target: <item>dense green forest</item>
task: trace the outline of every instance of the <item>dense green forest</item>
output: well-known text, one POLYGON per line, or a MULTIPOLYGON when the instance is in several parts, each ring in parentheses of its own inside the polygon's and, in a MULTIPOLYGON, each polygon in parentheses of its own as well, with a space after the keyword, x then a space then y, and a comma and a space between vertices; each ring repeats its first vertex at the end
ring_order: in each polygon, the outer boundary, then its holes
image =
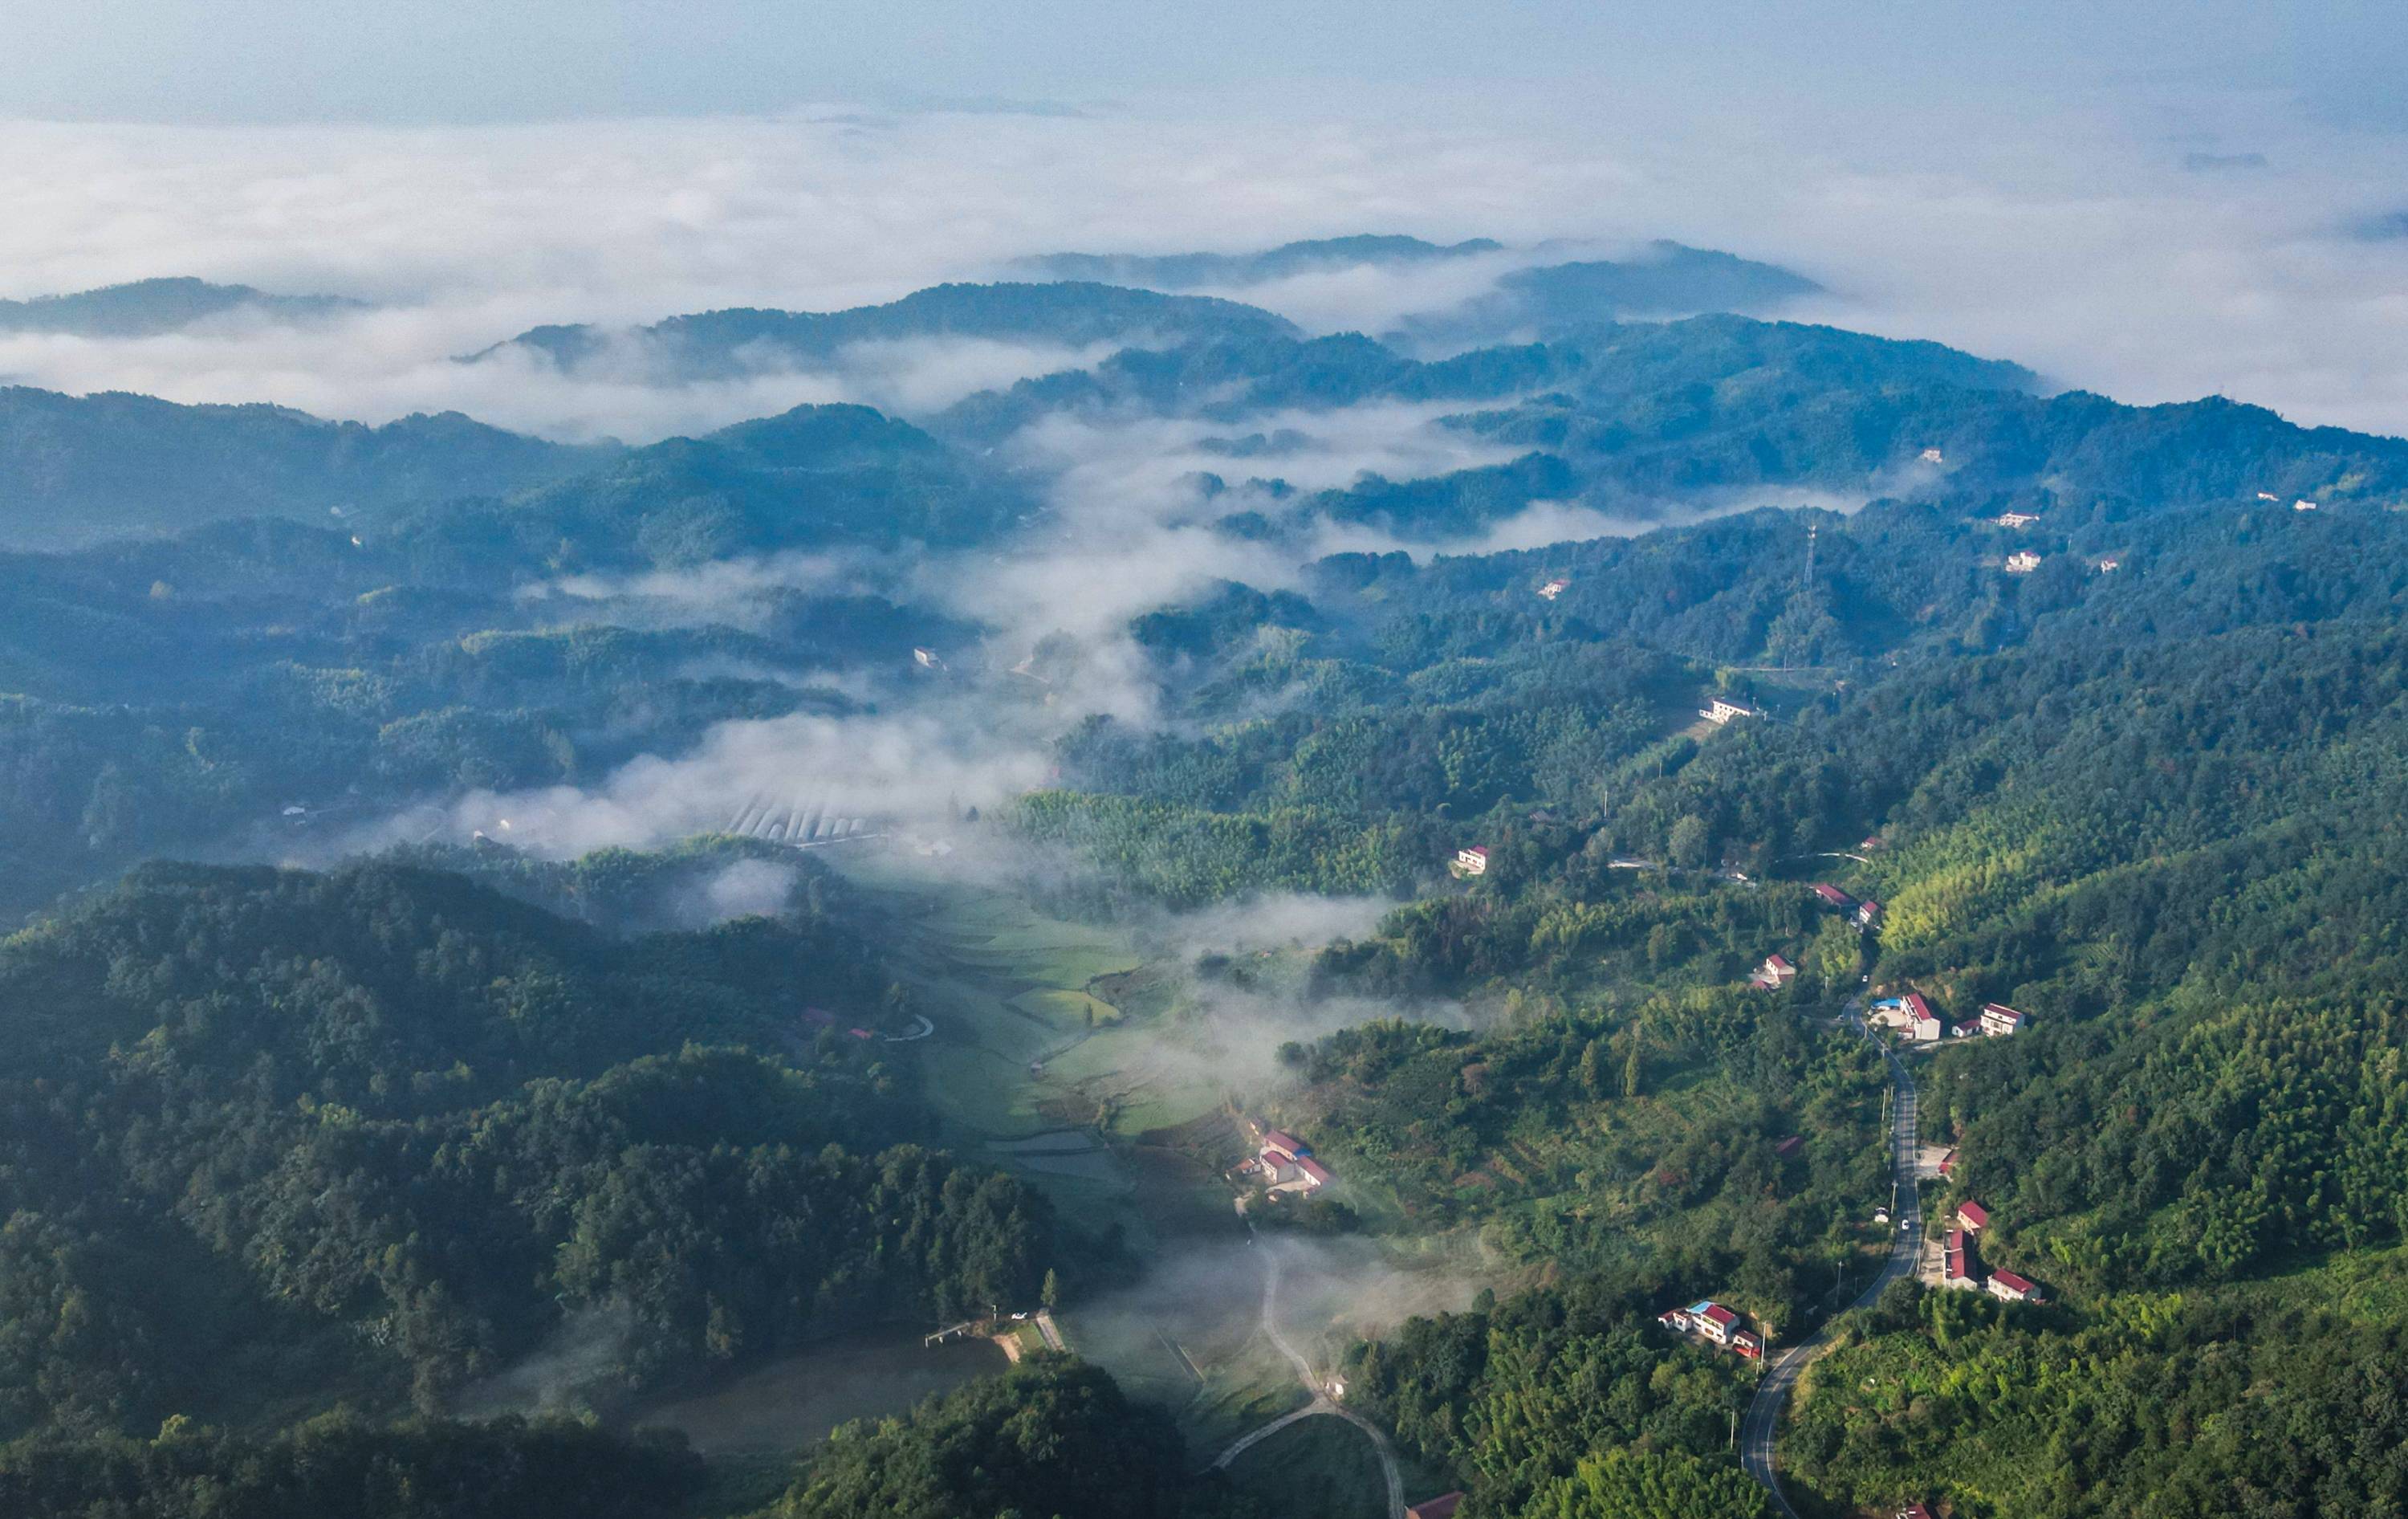
POLYGON ((938 1321, 991 1299, 1033 1297, 1054 1241, 1046 1203, 1015 1183, 913 1143, 929 1130, 907 1066, 800 1014, 812 1002, 875 1021, 885 985, 855 938, 824 919, 749 919, 708 932, 611 939, 448 875, 381 865, 332 875, 152 867, 72 914, 0 945, 7 1225, 0 1228, 0 1419, 9 1432, 145 1430, 171 1413, 239 1410, 262 1383, 304 1407, 312 1394, 436 1410, 584 1314, 615 1327, 611 1377, 629 1388, 793 1345, 865 1320, 938 1321))

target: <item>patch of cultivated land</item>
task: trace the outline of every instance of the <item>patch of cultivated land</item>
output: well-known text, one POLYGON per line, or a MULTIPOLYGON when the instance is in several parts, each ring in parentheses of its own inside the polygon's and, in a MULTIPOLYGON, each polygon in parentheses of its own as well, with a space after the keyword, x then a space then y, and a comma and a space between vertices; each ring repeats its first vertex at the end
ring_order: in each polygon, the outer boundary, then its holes
POLYGON ((1234 1483, 1284 1519, 1385 1519, 1385 1483, 1369 1437, 1336 1416, 1304 1419, 1245 1452, 1228 1469, 1234 1483))

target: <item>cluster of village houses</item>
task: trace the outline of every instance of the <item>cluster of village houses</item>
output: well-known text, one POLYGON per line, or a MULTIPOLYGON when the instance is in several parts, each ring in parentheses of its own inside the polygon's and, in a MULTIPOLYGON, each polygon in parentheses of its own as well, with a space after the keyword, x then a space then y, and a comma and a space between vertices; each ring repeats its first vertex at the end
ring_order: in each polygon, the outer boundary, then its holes
POLYGON ((1270 1195, 1311 1194, 1328 1184, 1333 1177, 1313 1156, 1311 1147, 1297 1138, 1280 1129, 1250 1122, 1247 1127, 1256 1135, 1256 1154, 1239 1164, 1232 1173, 1236 1178, 1261 1178, 1270 1195))
MULTIPOLYGON (((2041 1289, 2027 1278, 2000 1268, 1985 1278, 1978 1275, 1973 1240, 1990 1224, 1990 1214, 1980 1202, 1969 1199, 1957 1205, 1954 1224, 1943 1238, 1942 1282, 1944 1287, 1962 1290, 1985 1289, 1992 1296, 2008 1301, 2037 1302, 2045 1300, 2041 1289)), ((1951 1149, 1939 1164, 1942 1179, 1952 1179, 1957 1152, 1951 1149)))
POLYGON ((1909 991, 1900 996, 1876 999, 1867 1020, 1874 1027, 1897 1030, 1902 1042, 1913 1044, 1934 1044, 1948 1039, 2012 1037, 2022 1029, 2028 1020, 2025 1014, 2001 1003, 1985 1002, 1976 1015, 1946 1025, 1919 992, 1909 991))

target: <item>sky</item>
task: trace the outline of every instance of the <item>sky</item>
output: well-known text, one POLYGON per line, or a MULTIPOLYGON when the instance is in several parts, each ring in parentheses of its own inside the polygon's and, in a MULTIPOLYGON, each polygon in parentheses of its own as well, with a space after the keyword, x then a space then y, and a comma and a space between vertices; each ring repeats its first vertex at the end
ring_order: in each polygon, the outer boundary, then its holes
POLYGON ((1322 0, 1309 7, 1207 0, 1149 5, 1096 0, 917 0, 903 6, 870 0, 10 0, 12 44, 0 58, 0 112, 56 119, 228 122, 379 122, 418 123, 771 111, 837 98, 903 107, 943 101, 1054 102, 1074 107, 1177 93, 1248 93, 1304 107, 1355 93, 1434 88, 1488 97, 1720 88, 1797 99, 1869 95, 1874 106, 2146 81, 2293 93, 2334 116, 2399 118, 2408 36, 2392 7, 2358 0, 2188 0, 2179 5, 2065 0, 1917 5, 1705 0, 1671 5, 1525 0, 1469 7, 1456 0, 1322 0))
MULTIPOLYGON (((991 348, 858 354, 842 370, 675 392, 603 378, 574 383, 447 362, 539 322, 631 322, 731 304, 822 308, 889 299, 938 279, 994 278, 1013 256, 1050 251, 1235 250, 1363 230, 1616 248, 1664 236, 1792 265, 1832 289, 1811 317, 2021 361, 2058 382, 2148 403, 2221 393, 2309 421, 2408 435, 2408 237, 2364 235, 2408 208, 2408 31, 2387 7, 2338 3, 1778 5, 1764 2, 1240 5, 650 3, 7 0, 0 74, 0 296, 29 296, 168 273, 372 298, 382 309, 327 332, 214 332, 130 342, 0 338, 0 378, 78 392, 120 387, 186 400, 268 400, 367 422, 446 407, 550 436, 650 438, 839 395, 910 413, 1082 356, 991 348)), ((1319 330, 1370 329, 1446 294, 1399 278, 1357 275, 1242 294, 1319 330)))

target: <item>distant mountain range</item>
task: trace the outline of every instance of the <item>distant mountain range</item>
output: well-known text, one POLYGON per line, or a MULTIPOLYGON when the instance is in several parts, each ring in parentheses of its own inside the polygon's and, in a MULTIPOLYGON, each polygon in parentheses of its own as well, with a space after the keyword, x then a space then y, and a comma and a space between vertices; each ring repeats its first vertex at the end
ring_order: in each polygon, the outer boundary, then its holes
MULTIPOLYGON (((1780 266, 1658 239, 1623 259, 1541 263, 1546 248, 1521 251, 1522 265, 1500 272, 1493 288, 1456 306, 1407 316, 1385 339, 1420 350, 1471 347, 1522 338, 1560 337, 1602 322, 1708 313, 1769 314, 1824 290, 1817 282, 1780 266)), ((1055 279, 1096 279, 1164 291, 1238 290, 1290 277, 1346 269, 1421 266, 1513 251, 1488 238, 1442 245, 1403 236, 1360 236, 1291 243, 1254 252, 1153 255, 1059 253, 1024 259, 1015 270, 1055 279)))
POLYGON ((1659 240, 1641 256, 1622 261, 1586 261, 1522 268, 1501 276, 1493 290, 1455 308, 1408 317, 1389 339, 1421 348, 1475 346, 1516 339, 1570 337, 1600 322, 1713 313, 1770 314, 1825 290, 1816 282, 1780 266, 1659 240))
POLYGON ((150 279, 81 292, 18 300, 0 300, 0 332, 44 333, 97 337, 139 337, 176 332, 217 317, 254 317, 289 324, 318 322, 368 308, 367 303, 338 296, 278 294, 245 285, 218 284, 189 277, 150 279))
POLYGON ((1407 236, 1361 235, 1297 242, 1252 252, 1193 252, 1159 255, 1065 252, 1037 255, 1014 261, 1015 271, 1047 280, 1084 280, 1168 291, 1240 287, 1298 275, 1354 265, 1398 265, 1433 263, 1506 251, 1503 244, 1484 237, 1443 245, 1407 236))
POLYGON ((542 326, 466 357, 465 363, 489 362, 509 352, 537 358, 567 374, 602 368, 658 383, 690 382, 824 364, 854 345, 934 337, 972 338, 1077 348, 1106 344, 1126 347, 1171 346, 1207 337, 1293 335, 1294 324, 1267 311, 1227 301, 1088 283, 1036 284, 942 284, 884 305, 822 313, 757 308, 734 308, 676 317, 627 331, 585 324, 542 326))

